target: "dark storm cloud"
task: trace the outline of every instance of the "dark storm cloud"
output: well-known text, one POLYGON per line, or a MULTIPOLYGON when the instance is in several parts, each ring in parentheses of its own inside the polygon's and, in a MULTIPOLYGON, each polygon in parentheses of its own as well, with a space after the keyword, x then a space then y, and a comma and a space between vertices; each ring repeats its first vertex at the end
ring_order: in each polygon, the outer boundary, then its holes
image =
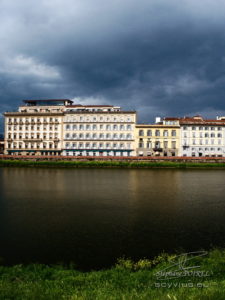
POLYGON ((155 115, 183 115, 201 113, 209 117, 225 113, 225 37, 224 33, 225 13, 225 4, 221 1, 194 1, 190 0, 152 1, 117 0, 108 2, 99 0, 85 1, 60 0, 24 1, 2 0, 0 4, 0 89, 1 111, 13 109, 23 98, 71 98, 82 103, 112 103, 127 108, 136 108, 139 112, 139 121, 151 121, 155 115))

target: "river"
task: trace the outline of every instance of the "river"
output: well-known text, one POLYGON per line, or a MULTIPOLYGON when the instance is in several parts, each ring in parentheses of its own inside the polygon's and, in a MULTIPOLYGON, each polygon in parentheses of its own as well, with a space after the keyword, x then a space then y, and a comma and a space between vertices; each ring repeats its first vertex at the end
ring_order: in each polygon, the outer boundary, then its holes
POLYGON ((105 268, 114 264, 119 257, 131 258, 135 260, 142 258, 151 258, 163 252, 207 250, 214 246, 225 246, 225 170, 219 170, 126 169, 78 169, 34 168, 0 168, 1 185, 0 192, 0 257, 1 263, 8 265, 20 263, 68 263, 73 262, 78 269, 85 270, 105 268))

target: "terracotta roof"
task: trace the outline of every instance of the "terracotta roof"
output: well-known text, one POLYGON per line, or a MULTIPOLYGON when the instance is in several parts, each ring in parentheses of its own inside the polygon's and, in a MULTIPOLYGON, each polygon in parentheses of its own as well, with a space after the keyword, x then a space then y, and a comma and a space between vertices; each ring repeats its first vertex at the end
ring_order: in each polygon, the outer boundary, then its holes
POLYGON ((207 119, 200 119, 187 117, 185 118, 180 119, 180 124, 185 125, 185 124, 189 125, 187 124, 200 125, 225 125, 225 121, 223 120, 207 119))
POLYGON ((72 105, 68 105, 65 107, 83 107, 83 105, 79 104, 75 104, 77 105, 74 104, 72 105))
POLYGON ((165 121, 169 121, 178 120, 181 125, 192 125, 190 124, 197 125, 225 125, 225 120, 209 119, 205 119, 201 116, 199 115, 197 115, 193 117, 186 116, 188 117, 168 117, 164 118, 165 121))
POLYGON ((166 120, 170 121, 171 119, 171 121, 175 120, 179 120, 181 118, 175 117, 167 117, 163 119, 166 120))

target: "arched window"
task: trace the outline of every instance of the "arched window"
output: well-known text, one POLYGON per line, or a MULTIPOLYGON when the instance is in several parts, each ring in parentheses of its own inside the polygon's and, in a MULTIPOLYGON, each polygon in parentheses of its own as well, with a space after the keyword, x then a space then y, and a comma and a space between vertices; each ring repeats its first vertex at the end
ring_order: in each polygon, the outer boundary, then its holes
POLYGON ((160 131, 158 130, 156 130, 155 133, 156 136, 160 136, 160 131))
POLYGON ((144 130, 139 130, 139 136, 144 136, 144 130))
POLYGON ((152 130, 147 130, 147 136, 152 136, 152 130))

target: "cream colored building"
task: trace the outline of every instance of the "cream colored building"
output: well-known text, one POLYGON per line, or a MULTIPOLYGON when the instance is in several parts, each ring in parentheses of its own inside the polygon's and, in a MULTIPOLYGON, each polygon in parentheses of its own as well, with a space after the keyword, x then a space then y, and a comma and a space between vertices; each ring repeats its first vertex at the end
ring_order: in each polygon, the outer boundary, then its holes
POLYGON ((5 118, 5 154, 18 155, 83 155, 98 156, 102 155, 119 156, 135 156, 135 139, 134 135, 136 120, 136 111, 122 111, 119 107, 107 105, 91 105, 87 106, 77 105, 73 105, 73 101, 66 99, 61 100, 57 99, 50 100, 25 100, 23 106, 20 106, 18 112, 7 112, 4 114, 5 118))
POLYGON ((63 120, 63 130, 64 134, 63 139, 63 155, 84 156, 133 156, 136 154, 135 149, 135 137, 136 111, 123 111, 118 107, 107 105, 91 105, 87 106, 73 105, 66 108, 65 114, 63 120))
POLYGON ((25 100, 23 106, 20 106, 18 112, 8 112, 4 113, 5 119, 5 154, 18 155, 57 155, 61 154, 62 146, 63 127, 62 124, 64 110, 67 105, 72 104, 72 101, 67 99, 61 100, 25 100))
POLYGON ((180 129, 179 120, 172 118, 166 118, 162 121, 158 117, 155 124, 136 124, 136 150, 137 156, 179 156, 180 138, 180 129))

